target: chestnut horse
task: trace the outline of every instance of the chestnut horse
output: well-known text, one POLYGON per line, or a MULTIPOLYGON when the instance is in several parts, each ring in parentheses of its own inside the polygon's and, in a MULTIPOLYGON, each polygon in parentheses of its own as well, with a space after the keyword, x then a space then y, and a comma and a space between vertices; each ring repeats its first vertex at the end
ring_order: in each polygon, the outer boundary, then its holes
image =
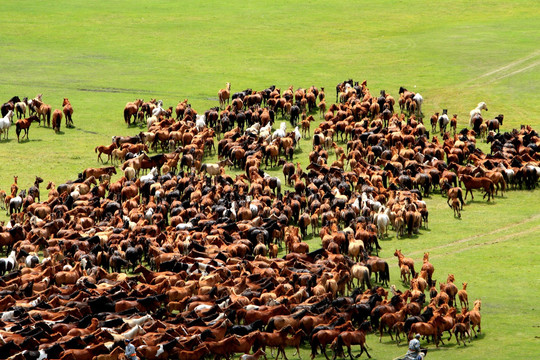
POLYGON ((66 127, 73 127, 73 122, 72 118, 73 110, 72 106, 69 101, 68 98, 65 98, 64 97, 62 107, 63 105, 63 113, 65 117, 66 123, 66 127))
POLYGON ((469 191, 473 200, 474 200, 472 189, 479 189, 483 188, 485 192, 483 198, 488 197, 488 203, 494 196, 495 187, 493 181, 486 177, 474 178, 469 175, 464 174, 459 177, 459 180, 464 184, 466 189, 465 200, 469 191))
POLYGON ((60 110, 56 109, 55 109, 52 116, 52 127, 56 134, 57 133, 61 130, 60 129, 62 117, 62 113, 60 110))
POLYGON ((28 141, 28 136, 29 128, 32 122, 35 121, 39 123, 39 118, 35 115, 33 115, 28 118, 24 119, 21 119, 16 122, 16 131, 18 139, 18 142, 20 142, 20 138, 19 137, 22 130, 24 130, 26 134, 22 136, 23 141, 25 136, 27 136, 26 137, 28 141))
POLYGON ((231 85, 230 83, 226 83, 226 88, 224 89, 220 89, 218 92, 218 96, 219 100, 220 108, 221 109, 225 108, 225 101, 227 102, 227 106, 229 104, 230 96, 230 91, 231 85))
POLYGON ((44 124, 45 126, 45 121, 47 121, 47 126, 50 126, 51 112, 51 106, 47 104, 45 104, 41 101, 37 99, 33 99, 32 103, 38 116, 39 117, 43 119, 44 124))
POLYGON ((130 125, 130 122, 132 115, 135 123, 137 119, 137 115, 139 107, 145 102, 141 99, 137 99, 136 101, 127 103, 124 109, 124 119, 128 126, 130 125))

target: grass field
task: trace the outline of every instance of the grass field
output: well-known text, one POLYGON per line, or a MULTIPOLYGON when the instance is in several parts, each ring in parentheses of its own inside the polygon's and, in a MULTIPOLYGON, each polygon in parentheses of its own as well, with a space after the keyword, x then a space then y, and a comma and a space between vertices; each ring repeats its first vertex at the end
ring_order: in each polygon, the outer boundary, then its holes
MULTIPOLYGON (((68 97, 74 108, 74 130, 65 128, 57 135, 50 129, 31 125, 29 140, 18 144, 13 126, 7 140, 0 141, 0 189, 8 189, 17 174, 21 188, 28 188, 36 175, 59 184, 73 178, 86 167, 97 167, 95 146, 110 143, 111 136, 138 133, 139 127, 126 128, 122 116, 124 104, 137 98, 160 98, 168 108, 187 98, 199 113, 217 104, 217 91, 230 81, 233 93, 249 87, 260 90, 274 84, 279 88, 325 86, 328 101, 335 100, 335 84, 346 79, 366 80, 373 95, 383 88, 395 96, 400 85, 423 94, 426 116, 447 107, 449 114, 458 114, 459 128, 466 125, 469 111, 481 100, 488 104, 487 118, 503 112, 505 132, 526 123, 540 129, 540 102, 534 100, 540 89, 540 4, 535 1, 469 1, 410 2, 398 1, 362 2, 314 1, 302 3, 279 1, 268 3, 237 1, 220 2, 76 1, 5 3, 0 14, 0 98, 3 102, 15 95, 32 97, 42 92, 44 101, 59 109, 63 97, 68 97)), ((482 298, 483 335, 466 348, 456 347, 454 342, 428 354, 429 359, 533 358, 538 352, 540 318, 536 303, 539 286, 540 201, 538 191, 510 191, 490 205, 478 199, 466 206, 462 220, 456 220, 438 192, 427 200, 431 225, 416 238, 384 239, 381 256, 391 260, 391 279, 399 279, 393 249, 399 248, 419 262, 424 251, 430 251, 438 281, 454 272, 458 285, 467 280, 470 299, 482 298)), ((391 359, 405 352, 405 347, 389 344, 386 336, 381 345, 372 334, 368 338, 369 353, 376 359, 391 359)), ((296 153, 295 161, 304 162, 312 144, 306 139, 296 153)), ((309 240, 312 248, 318 244, 318 238, 309 240)))

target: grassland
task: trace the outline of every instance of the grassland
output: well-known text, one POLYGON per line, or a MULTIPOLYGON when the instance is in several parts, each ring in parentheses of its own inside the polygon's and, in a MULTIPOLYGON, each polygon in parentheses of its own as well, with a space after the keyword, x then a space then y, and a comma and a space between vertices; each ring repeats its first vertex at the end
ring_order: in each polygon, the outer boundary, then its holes
MULTIPOLYGON (((36 175, 60 184, 87 167, 98 166, 94 146, 110 143, 111 135, 127 135, 140 131, 138 127, 126 128, 122 118, 123 105, 136 98, 159 98, 169 107, 186 98, 200 112, 217 104, 217 91, 230 81, 233 92, 247 88, 262 89, 274 84, 279 87, 325 87, 328 99, 333 100, 335 84, 346 79, 366 80, 373 94, 382 88, 395 95, 400 85, 423 94, 426 115, 445 108, 459 115, 460 126, 465 126, 468 113, 480 100, 489 103, 488 116, 505 113, 504 131, 526 123, 540 128, 540 103, 534 100, 540 89, 539 4, 534 1, 468 1, 412 2, 397 1, 363 2, 314 1, 301 3, 277 1, 270 3, 229 1, 150 2, 136 1, 96 1, 14 2, 3 4, 0 35, 0 98, 2 102, 14 95, 33 97, 39 93, 54 108, 60 108, 62 97, 68 97, 75 108, 75 129, 64 129, 56 136, 50 128, 31 127, 30 140, 18 144, 12 127, 9 141, 0 141, 0 189, 8 189, 14 175, 18 175, 21 187, 28 188, 36 175)), ((531 358, 537 354, 540 318, 535 300, 538 294, 540 210, 538 191, 511 191, 491 205, 479 200, 468 204, 461 220, 456 220, 438 193, 429 198, 430 227, 414 239, 384 239, 382 255, 391 261, 392 279, 399 279, 392 253, 396 247, 420 261, 423 251, 430 251, 437 279, 443 280, 451 271, 459 282, 468 281, 470 297, 483 299, 483 336, 465 349, 451 345, 429 353, 429 359, 480 358, 531 358)), ((403 347, 387 344, 369 335, 370 354, 376 359, 390 359, 406 351, 403 347)), ((296 153, 296 160, 304 162, 311 143, 306 139, 296 153)), ((308 241, 316 247, 317 238, 308 241)))

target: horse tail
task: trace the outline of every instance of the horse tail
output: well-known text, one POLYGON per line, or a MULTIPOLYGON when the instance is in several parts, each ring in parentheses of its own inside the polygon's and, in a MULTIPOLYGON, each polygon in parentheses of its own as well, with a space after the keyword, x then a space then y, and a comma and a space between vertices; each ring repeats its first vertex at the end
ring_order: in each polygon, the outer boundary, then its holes
POLYGON ((266 332, 271 333, 275 330, 275 326, 274 319, 271 319, 268 324, 266 328, 266 332))
POLYGON ((495 191, 495 186, 493 182, 491 182, 489 186, 492 197, 495 191))
POLYGON ((95 153, 97 153, 98 147, 95 147, 95 153))
POLYGON ((129 123, 130 114, 129 113, 129 109, 126 107, 124 110, 124 119, 126 123, 129 123))
POLYGON ((411 235, 413 230, 414 224, 414 219, 412 215, 409 215, 407 218, 407 230, 409 235, 411 235))
POLYGON ((384 276, 384 280, 389 281, 390 281, 390 277, 389 266, 387 262, 385 262, 384 265, 384 269, 383 274, 384 276))
POLYGON ((19 140, 19 136, 21 132, 21 126, 19 122, 16 122, 16 133, 19 140))
POLYGON ((365 276, 364 280, 367 284, 367 286, 370 290, 372 287, 370 280, 370 268, 367 268, 369 269, 365 271, 365 276))
POLYGON ((310 340, 310 344, 312 353, 312 357, 315 357, 317 354, 317 348, 320 344, 319 340, 315 333, 311 338, 310 340))

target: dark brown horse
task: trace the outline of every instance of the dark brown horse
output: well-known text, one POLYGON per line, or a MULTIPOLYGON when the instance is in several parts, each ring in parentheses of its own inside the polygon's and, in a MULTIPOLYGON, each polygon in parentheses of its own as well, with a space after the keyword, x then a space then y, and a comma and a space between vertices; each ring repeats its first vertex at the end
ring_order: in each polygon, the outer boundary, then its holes
POLYGON ((470 191, 472 199, 474 199, 472 189, 479 189, 483 188, 485 192, 483 199, 488 195, 488 203, 492 197, 493 199, 495 188, 494 183, 490 179, 485 177, 475 178, 469 175, 463 175, 460 176, 459 180, 465 185, 466 190, 465 199, 467 198, 467 195, 470 191))
POLYGON ((21 119, 16 122, 16 131, 18 139, 18 142, 20 142, 20 138, 19 137, 22 130, 24 130, 25 133, 22 138, 24 140, 25 135, 28 141, 28 136, 29 128, 32 122, 35 121, 39 123, 39 118, 35 115, 33 115, 28 118, 25 119, 21 119))
POLYGON ((68 98, 65 98, 64 97, 62 107, 63 105, 63 113, 65 117, 66 123, 66 127, 73 127, 73 122, 72 118, 73 110, 72 106, 69 101, 68 98))

